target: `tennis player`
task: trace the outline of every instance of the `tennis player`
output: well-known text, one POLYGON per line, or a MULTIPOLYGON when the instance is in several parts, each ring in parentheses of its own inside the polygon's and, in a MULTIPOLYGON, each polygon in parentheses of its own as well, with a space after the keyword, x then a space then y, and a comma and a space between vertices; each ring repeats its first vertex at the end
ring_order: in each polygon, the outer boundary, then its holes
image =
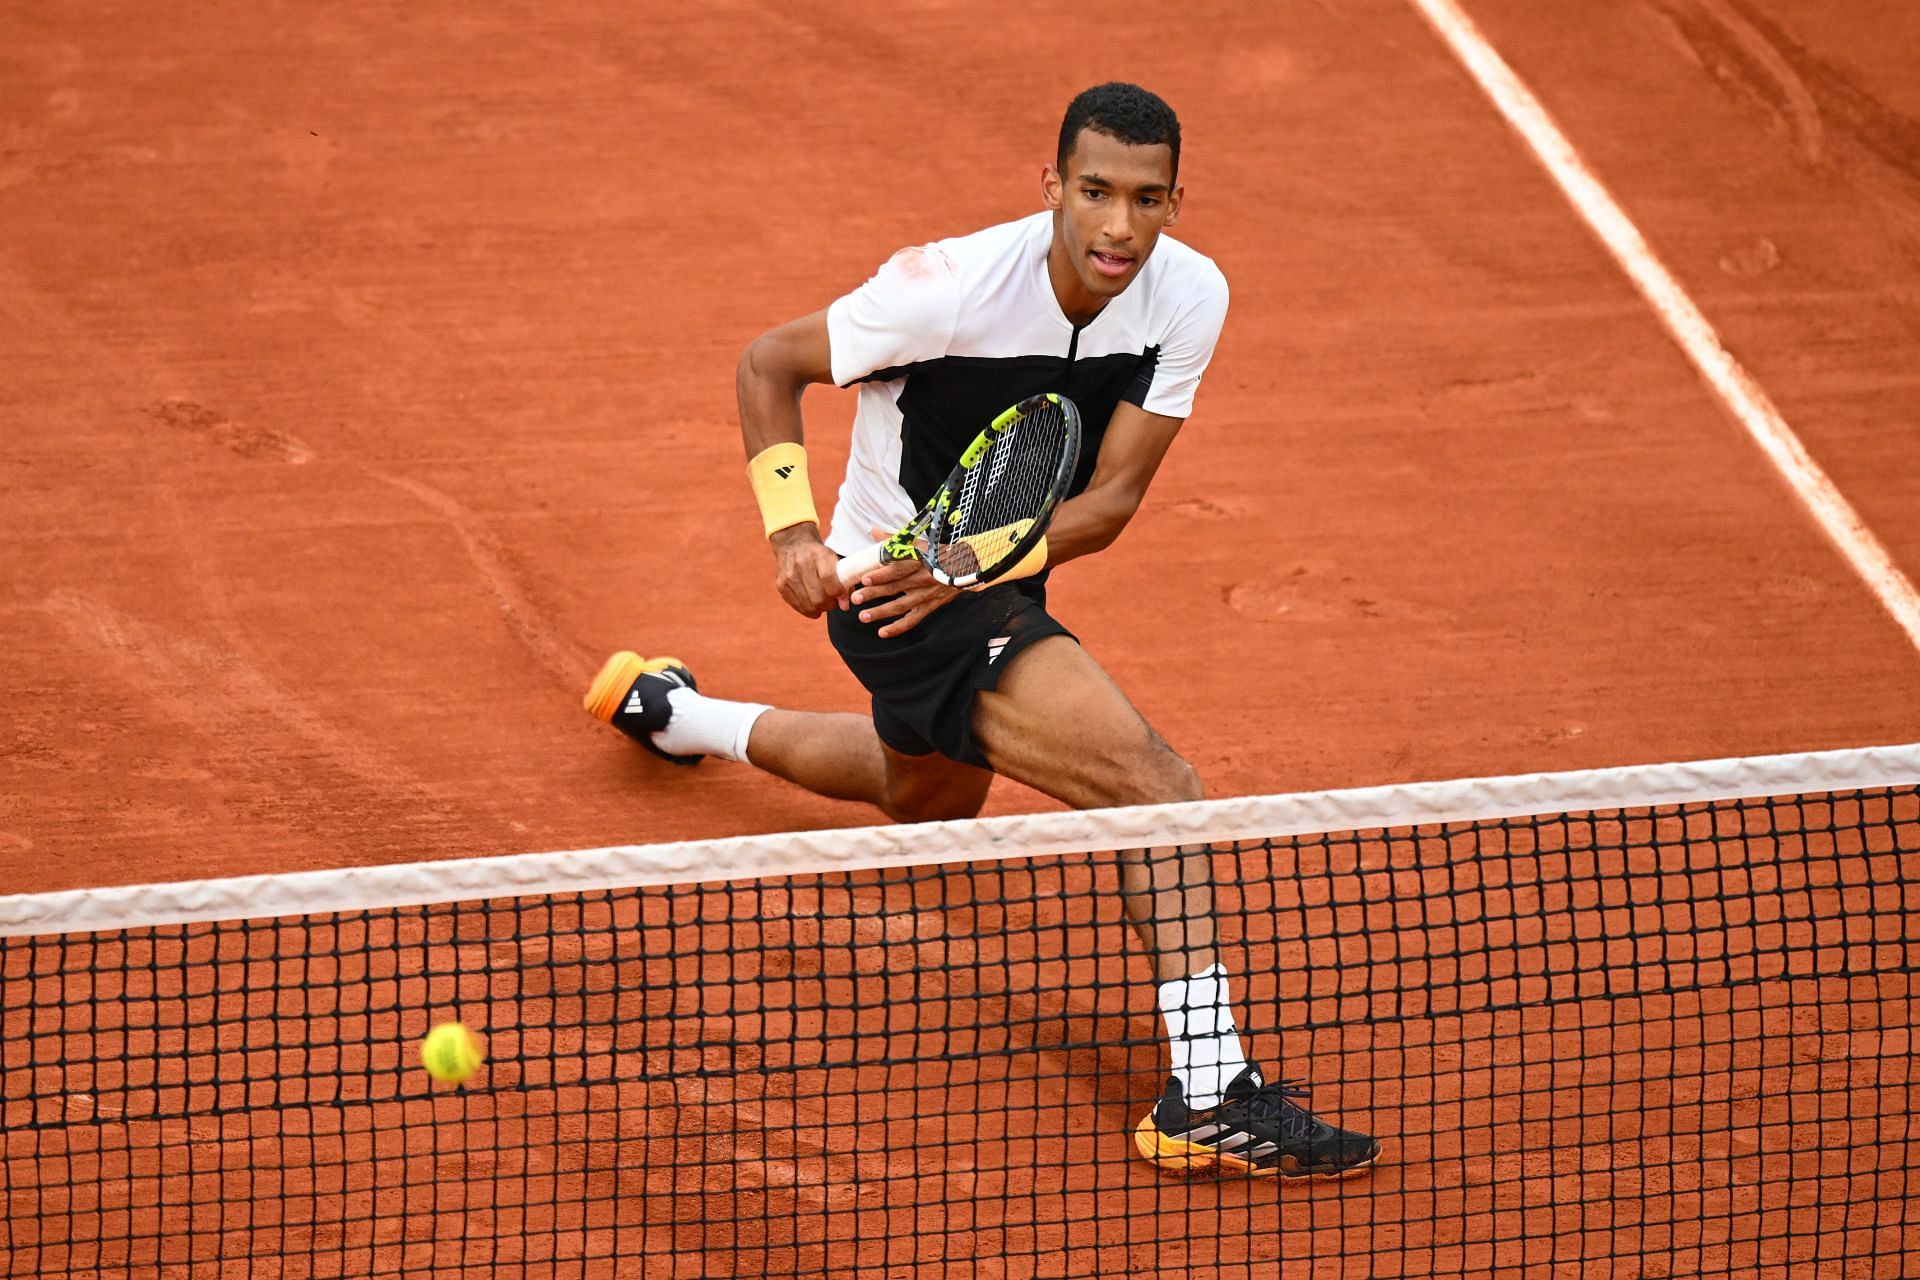
MULTIPOLYGON (((1132 84, 1106 83, 1079 94, 1065 112, 1055 161, 1041 173, 1042 212, 976 233, 899 251, 860 289, 754 340, 739 361, 737 385, 742 434, 783 601, 806 617, 827 616, 828 637, 872 698, 872 716, 802 712, 707 697, 679 660, 615 654, 588 691, 587 709, 657 754, 684 765, 711 755, 748 763, 825 796, 869 801, 900 822, 975 816, 997 771, 1078 808, 1198 800, 1201 782, 1045 605, 1050 567, 1106 549, 1128 524, 1189 410, 1227 313, 1227 282, 1209 258, 1163 235, 1181 212, 1179 121, 1162 99, 1132 84), (986 589, 963 592, 935 581, 918 559, 885 564, 843 587, 837 562, 905 526, 943 481, 970 440, 1006 407, 1045 390, 1065 394, 1080 406, 1085 433, 1080 467, 1038 553, 986 589), (800 404, 806 384, 860 386, 847 471, 826 539, 811 501, 800 404)), ((1165 1168, 1298 1176, 1350 1174, 1376 1159, 1377 1141, 1320 1120, 1300 1105, 1304 1090, 1263 1079, 1236 1031, 1228 977, 1215 952, 1208 850, 1134 850, 1121 855, 1125 911, 1153 955, 1173 1067, 1164 1094, 1134 1132, 1140 1153, 1165 1168)))

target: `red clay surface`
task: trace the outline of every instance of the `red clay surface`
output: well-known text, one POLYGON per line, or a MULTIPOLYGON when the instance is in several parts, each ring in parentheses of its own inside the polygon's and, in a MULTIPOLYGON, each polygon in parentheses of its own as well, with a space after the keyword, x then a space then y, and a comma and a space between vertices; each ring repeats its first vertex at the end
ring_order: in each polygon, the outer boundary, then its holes
MULTIPOLYGON (((731 362, 754 332, 853 286, 894 247, 1028 211, 1064 94, 1103 74, 1148 79, 1185 113, 1188 238, 1226 265, 1235 310, 1197 411, 1138 522, 1113 552, 1059 574, 1059 608, 1218 794, 1907 740, 1920 717, 1920 662, 1730 423, 1536 166, 1409 9, 1386 2, 1254 15, 1205 7, 1091 40, 1081 14, 921 7, 865 32, 832 5, 667 10, 624 22, 573 9, 338 8, 303 16, 230 6, 187 29, 138 14, 15 16, 6 37, 0 319, 13 352, 0 441, 7 738, 0 833, 18 889, 853 823, 872 817, 733 767, 674 773, 586 721, 576 699, 599 656, 622 645, 680 654, 712 689, 797 705, 858 709, 863 699, 817 632, 771 595, 731 414, 731 362)), ((1897 6, 1699 4, 1537 17, 1526 5, 1482 6, 1501 39, 1910 572, 1920 543, 1911 436, 1917 233, 1901 191, 1911 92, 1897 6), (1806 84, 1741 81, 1725 68, 1740 15, 1768 15, 1847 76, 1838 123, 1806 84)), ((820 391, 809 402, 822 484, 835 474, 850 398, 820 391)), ((1009 786, 996 809, 1040 803, 1009 786)))
MULTIPOLYGON (((0 861, 13 891, 865 823, 876 816, 725 764, 674 771, 587 720, 577 698, 601 657, 618 646, 683 656, 712 691, 800 706, 860 710, 865 701, 818 631, 772 595, 732 415, 731 364, 754 333, 848 290, 897 247, 1030 212, 1065 98, 1100 78, 1138 78, 1178 106, 1186 128, 1184 237, 1223 264, 1235 305, 1197 410, 1136 523, 1111 552, 1057 574, 1056 608, 1218 795, 1899 741, 1920 737, 1920 659, 1732 423, 1497 114, 1408 7, 1383 0, 1114 16, 1025 5, 895 5, 881 25, 845 0, 614 12, 573 4, 198 8, 190 21, 146 9, 17 11, 0 20, 0 497, 0 861)), ((1655 0, 1609 7, 1471 0, 1469 9, 1552 110, 1910 576, 1920 574, 1920 469, 1913 465, 1920 310, 1920 18, 1896 0, 1655 0)), ((852 398, 810 394, 811 449, 828 506, 852 398)), ((992 812, 1048 803, 1003 783, 992 812)))

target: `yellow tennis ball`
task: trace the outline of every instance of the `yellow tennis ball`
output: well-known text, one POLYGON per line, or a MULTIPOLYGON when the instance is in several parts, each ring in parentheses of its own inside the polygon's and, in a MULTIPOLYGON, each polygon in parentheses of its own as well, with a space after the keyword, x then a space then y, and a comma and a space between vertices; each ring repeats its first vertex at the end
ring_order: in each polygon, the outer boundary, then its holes
POLYGON ((420 1055, 424 1067, 434 1079, 449 1083, 460 1083, 471 1077, 485 1059, 481 1042, 464 1024, 451 1022, 434 1026, 421 1044, 420 1055))

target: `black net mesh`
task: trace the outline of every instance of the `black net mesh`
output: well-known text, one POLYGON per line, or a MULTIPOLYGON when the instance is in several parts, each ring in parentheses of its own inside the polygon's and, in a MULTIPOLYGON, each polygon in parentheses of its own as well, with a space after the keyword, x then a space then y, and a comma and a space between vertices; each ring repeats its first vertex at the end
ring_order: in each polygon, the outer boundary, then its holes
POLYGON ((1174 1178, 1141 1161, 1130 1138, 1167 1071, 1148 960, 1121 917, 1114 855, 1089 854, 159 927, 0 940, 1 1259, 8 1276, 1227 1276, 1432 1276, 1652 1275, 1893 1277, 1920 1274, 1913 1031, 1920 1002, 1920 795, 1897 789, 1270 839, 1215 850, 1215 915, 1249 1045, 1271 1075, 1305 1081, 1315 1110, 1383 1140, 1377 1166, 1343 1181, 1174 1178), (429 1025, 453 1017, 485 1036, 488 1064, 462 1087, 433 1083, 416 1063, 429 1025))

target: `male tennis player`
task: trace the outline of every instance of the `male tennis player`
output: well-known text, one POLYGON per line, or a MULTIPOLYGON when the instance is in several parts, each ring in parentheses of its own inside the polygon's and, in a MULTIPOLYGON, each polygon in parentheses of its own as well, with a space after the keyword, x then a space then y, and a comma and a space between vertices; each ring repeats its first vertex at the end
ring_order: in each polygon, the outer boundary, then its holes
MULTIPOLYGON (((1200 780, 1044 605, 1047 568, 1107 548, 1127 525, 1190 408, 1227 312, 1227 283, 1209 258, 1161 234, 1180 213, 1179 122, 1163 100, 1132 84, 1108 83, 1071 102, 1040 187, 1046 211, 973 234, 900 251, 863 286, 824 309, 762 334, 742 355, 737 382, 742 433, 783 600, 809 618, 826 612, 831 643, 872 695, 872 717, 784 710, 706 697, 678 660, 615 654, 588 691, 587 709, 659 755, 689 765, 710 754, 746 762, 826 796, 869 801, 900 822, 960 818, 977 814, 998 771, 1078 808, 1199 799, 1200 780), (937 583, 918 559, 886 564, 843 588, 837 562, 906 525, 942 482, 969 441, 1007 406, 1046 390, 1078 402, 1086 434, 1079 469, 1042 546, 1007 578, 970 593, 937 583), (860 385, 849 465, 824 543, 808 487, 800 402, 807 383, 860 385)), ((1173 1065, 1164 1094, 1135 1130, 1141 1154, 1165 1168, 1334 1176, 1366 1167, 1379 1151, 1374 1139, 1327 1124, 1297 1104, 1304 1091, 1264 1080, 1241 1044, 1214 941, 1208 850, 1135 850, 1121 855, 1124 907, 1154 958, 1173 1065)))

